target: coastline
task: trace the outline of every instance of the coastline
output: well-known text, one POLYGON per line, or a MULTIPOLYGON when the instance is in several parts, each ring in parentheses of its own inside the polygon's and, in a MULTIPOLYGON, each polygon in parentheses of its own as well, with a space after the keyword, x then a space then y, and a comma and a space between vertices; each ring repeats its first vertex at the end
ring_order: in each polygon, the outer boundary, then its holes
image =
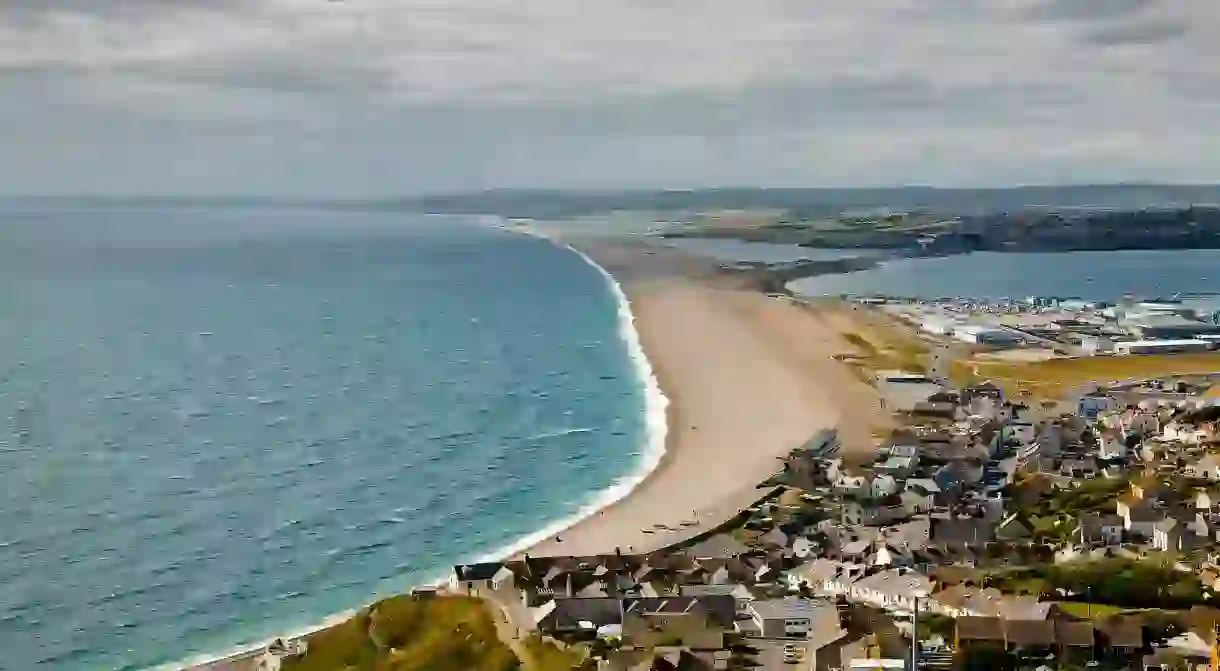
MULTIPOLYGON (((538 530, 512 541, 508 545, 475 558, 458 561, 485 562, 503 560, 534 548, 547 539, 572 527, 629 496, 658 469, 665 459, 667 438, 669 427, 668 399, 662 390, 652 365, 642 346, 630 300, 619 281, 606 269, 581 250, 534 230, 496 226, 509 231, 537 238, 561 251, 575 254, 602 276, 615 300, 619 335, 626 344, 635 374, 643 388, 645 421, 644 444, 637 459, 626 472, 607 487, 591 492, 592 496, 574 512, 546 525, 538 530)), ((235 645, 228 651, 217 654, 203 653, 188 659, 152 667, 149 671, 247 671, 253 669, 253 661, 271 641, 280 638, 286 641, 295 641, 338 624, 353 616, 364 606, 325 616, 320 623, 302 626, 288 633, 271 637, 256 644, 235 645)), ((417 587, 441 585, 446 580, 443 575, 434 580, 423 580, 417 587)))
POLYGON ((626 344, 635 374, 643 390, 645 422, 644 443, 637 459, 630 469, 607 487, 593 492, 589 501, 578 508, 575 512, 513 542, 504 548, 478 557, 475 562, 499 561, 536 548, 548 539, 567 530, 628 497, 664 463, 668 450, 666 445, 670 431, 671 405, 659 382, 652 363, 642 345, 631 301, 620 282, 605 268, 588 255, 575 247, 537 232, 522 230, 524 234, 539 238, 561 250, 575 254, 602 276, 616 302, 619 336, 626 344))
MULTIPOLYGON (((609 241, 570 244, 561 237, 522 227, 501 227, 576 254, 603 276, 617 303, 619 329, 644 391, 645 440, 629 469, 606 488, 591 492, 589 500, 572 513, 483 556, 458 561, 494 561, 528 552, 534 554, 590 554, 623 551, 650 552, 668 545, 665 535, 643 530, 660 523, 677 528, 682 521, 697 520, 696 530, 707 530, 725 521, 761 496, 757 484, 778 470, 778 459, 819 431, 866 415, 845 411, 831 385, 863 385, 831 358, 832 352, 850 349, 830 326, 810 317, 809 312, 786 301, 769 298, 738 274, 719 275, 729 281, 708 281, 684 259, 644 257, 638 248, 625 248, 609 241), (706 357, 681 342, 703 330, 730 334, 730 340, 710 343, 711 349, 724 348, 723 357, 706 357), (707 369, 720 378, 707 386, 689 377, 694 369, 707 369), (726 398, 712 398, 705 393, 716 386, 725 387, 726 398), (794 366, 792 358, 812 355, 818 360, 794 366), (765 373, 752 379, 751 370, 761 363, 765 373), (799 346, 802 340, 812 341, 812 347, 799 346), (799 323, 793 333, 780 333, 799 323), (722 414, 728 421, 716 426, 722 414), (753 450, 735 449, 750 444, 753 450)), ((233 647, 227 654, 204 656, 155 668, 200 671, 247 671, 270 639, 257 644, 233 647)), ((321 618, 320 624, 302 627, 281 638, 295 640, 337 624, 357 612, 358 608, 321 618)), ((863 435, 845 439, 845 451, 863 448, 863 435)), ((847 395, 859 401, 864 388, 847 395)))
MULTIPOLYGON (((663 452, 647 472, 637 471, 635 487, 592 514, 577 518, 565 529, 528 548, 533 555, 655 551, 727 521, 762 495, 757 485, 780 470, 779 460, 823 429, 846 429, 844 452, 872 453, 872 414, 882 415, 873 391, 833 357, 850 349, 834 324, 785 299, 766 296, 748 276, 719 272, 702 276, 685 264, 689 259, 666 259, 663 251, 621 241, 589 239, 572 250, 603 269, 628 300, 640 342, 668 404, 667 427, 663 452)), ((551 242, 570 247, 564 239, 551 242)))

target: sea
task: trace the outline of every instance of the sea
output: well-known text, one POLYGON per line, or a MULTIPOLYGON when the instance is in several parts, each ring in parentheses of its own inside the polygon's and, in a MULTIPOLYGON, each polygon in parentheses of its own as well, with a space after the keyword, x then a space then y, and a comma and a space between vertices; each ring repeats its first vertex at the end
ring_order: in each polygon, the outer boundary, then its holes
POLYGON ((1022 299, 1029 296, 1072 297, 1096 301, 1118 301, 1127 293, 1143 299, 1179 297, 1195 301, 1200 309, 1220 310, 1220 303, 1213 298, 1220 293, 1220 249, 1154 250, 1013 253, 984 252, 944 257, 884 260, 871 269, 851 273, 820 276, 793 281, 788 286, 794 293, 813 296, 828 295, 881 295, 928 299, 944 297, 969 297, 995 299, 1022 299))
POLYGON ((505 555, 622 496, 658 458, 664 429, 664 406, 632 328, 629 307, 614 281, 588 259, 541 239, 500 230, 474 219, 284 208, 112 207, 38 202, 0 206, 0 669, 19 671, 174 668, 319 625, 381 598, 445 577, 453 564, 505 555))

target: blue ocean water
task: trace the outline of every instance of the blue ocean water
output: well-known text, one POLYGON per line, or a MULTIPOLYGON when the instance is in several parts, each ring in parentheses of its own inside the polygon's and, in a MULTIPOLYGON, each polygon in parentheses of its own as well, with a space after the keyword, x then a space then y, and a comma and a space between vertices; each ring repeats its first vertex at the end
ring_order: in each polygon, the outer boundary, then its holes
POLYGON ((789 283, 793 292, 810 295, 871 294, 925 298, 959 296, 999 299, 1032 296, 1074 296, 1090 300, 1114 301, 1129 293, 1142 297, 1168 297, 1178 293, 1220 293, 1220 250, 1133 250, 1048 253, 978 253, 956 256, 888 261, 877 267, 859 272, 808 278, 789 283))
POLYGON ((478 227, 460 219, 306 211, 169 209, 93 210, 48 207, 0 210, 0 651, 1 669, 140 669, 170 663, 286 633, 440 575, 448 565, 496 550, 570 514, 632 469, 645 442, 644 398, 605 278, 577 256, 541 240, 478 227))

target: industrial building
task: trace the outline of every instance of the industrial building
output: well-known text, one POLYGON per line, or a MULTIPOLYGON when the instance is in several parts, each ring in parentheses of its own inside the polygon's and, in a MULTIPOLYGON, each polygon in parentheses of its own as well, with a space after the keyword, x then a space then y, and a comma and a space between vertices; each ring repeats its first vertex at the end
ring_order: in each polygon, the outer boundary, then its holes
POLYGON ((1010 346, 1020 344, 1024 341, 1023 337, 1011 330, 980 325, 963 325, 955 328, 953 332, 954 337, 968 343, 984 345, 1010 346))
POLYGON ((1220 325, 1200 321, 1171 313, 1129 315, 1122 322, 1123 328, 1136 337, 1142 340, 1173 339, 1195 339, 1202 335, 1220 335, 1220 325))
POLYGON ((1194 339, 1178 339, 1176 340, 1143 340, 1119 342, 1114 343, 1114 353, 1121 355, 1182 353, 1187 352, 1205 352, 1213 349, 1213 343, 1206 340, 1194 339))

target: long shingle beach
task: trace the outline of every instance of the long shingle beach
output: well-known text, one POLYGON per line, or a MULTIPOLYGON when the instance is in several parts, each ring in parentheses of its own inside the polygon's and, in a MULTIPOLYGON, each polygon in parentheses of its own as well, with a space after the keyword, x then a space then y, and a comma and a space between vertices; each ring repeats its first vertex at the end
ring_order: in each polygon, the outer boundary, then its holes
POLYGON ((669 402, 667 450, 658 467, 624 498, 562 532, 530 549, 536 555, 652 550, 672 542, 674 536, 657 527, 684 529, 712 527, 759 495, 755 485, 779 469, 779 459, 824 428, 840 429, 845 451, 871 450, 871 430, 881 413, 874 392, 833 356, 851 350, 834 326, 806 307, 714 277, 690 259, 640 245, 600 242, 576 243, 578 247, 618 278, 630 300, 641 342, 669 402))

